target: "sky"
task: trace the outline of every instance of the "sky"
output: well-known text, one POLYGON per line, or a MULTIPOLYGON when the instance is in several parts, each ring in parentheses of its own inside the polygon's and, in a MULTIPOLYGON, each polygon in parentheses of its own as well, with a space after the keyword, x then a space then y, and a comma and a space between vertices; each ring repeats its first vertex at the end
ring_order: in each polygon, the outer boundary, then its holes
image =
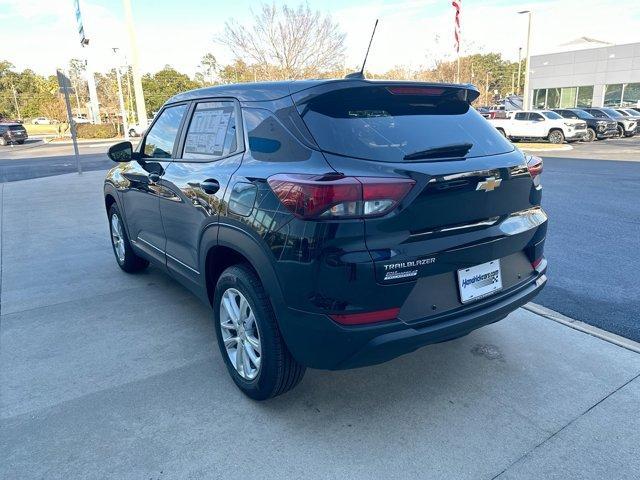
MULTIPOLYGON (((462 54, 498 52, 508 59, 517 60, 519 47, 524 47, 526 39, 526 15, 517 15, 520 10, 533 11, 532 54, 566 50, 561 45, 581 37, 589 37, 616 44, 640 42, 640 0, 487 0, 462 0, 462 54)), ((80 0, 85 32, 90 41, 89 48, 80 48, 72 0, 0 0, 0 60, 8 60, 19 69, 30 68, 41 74, 54 74, 57 67, 66 67, 71 58, 89 58, 95 70, 104 72, 130 56, 128 38, 124 29, 124 14, 121 0, 80 0), (117 55, 113 53, 114 46, 120 49, 117 55)), ((345 42, 347 65, 356 66, 361 63, 375 18, 380 20, 366 70, 380 72, 399 66, 414 68, 432 64, 435 59, 451 59, 455 57, 453 34, 454 11, 450 0, 308 0, 311 8, 331 15, 347 35, 345 42)), ((232 54, 217 41, 227 20, 233 18, 242 24, 250 21, 250 10, 259 7, 259 2, 246 0, 179 0, 132 0, 142 72, 155 72, 167 64, 190 75, 194 74, 203 55, 210 52, 223 64, 232 61, 232 54)), ((285 3, 296 6, 301 0, 292 0, 285 3)))

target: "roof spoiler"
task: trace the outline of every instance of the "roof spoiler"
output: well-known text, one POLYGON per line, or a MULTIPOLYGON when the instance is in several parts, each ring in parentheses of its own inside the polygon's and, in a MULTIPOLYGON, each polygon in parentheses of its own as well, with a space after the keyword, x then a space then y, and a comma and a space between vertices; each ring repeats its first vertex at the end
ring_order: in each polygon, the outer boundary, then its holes
POLYGON ((480 94, 479 90, 472 84, 461 84, 426 82, 402 81, 390 81, 368 80, 355 75, 360 72, 355 72, 352 77, 330 81, 314 86, 305 88, 302 84, 298 90, 295 89, 296 85, 292 83, 291 92, 296 103, 303 103, 310 100, 314 97, 338 90, 350 88, 367 87, 385 87, 391 94, 414 96, 429 95, 436 96, 455 95, 459 100, 470 103, 477 99, 480 94))

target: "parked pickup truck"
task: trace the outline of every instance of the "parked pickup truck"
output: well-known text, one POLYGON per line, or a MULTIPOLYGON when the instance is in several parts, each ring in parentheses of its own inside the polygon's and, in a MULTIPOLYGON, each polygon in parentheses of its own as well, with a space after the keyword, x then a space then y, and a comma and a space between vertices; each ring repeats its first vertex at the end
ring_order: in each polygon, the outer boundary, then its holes
POLYGON ((506 113, 507 118, 495 118, 487 120, 502 134, 510 139, 546 139, 551 143, 560 144, 566 141, 571 142, 583 139, 587 133, 587 123, 581 120, 577 120, 565 119, 553 111, 543 110, 535 111, 514 111, 506 113))

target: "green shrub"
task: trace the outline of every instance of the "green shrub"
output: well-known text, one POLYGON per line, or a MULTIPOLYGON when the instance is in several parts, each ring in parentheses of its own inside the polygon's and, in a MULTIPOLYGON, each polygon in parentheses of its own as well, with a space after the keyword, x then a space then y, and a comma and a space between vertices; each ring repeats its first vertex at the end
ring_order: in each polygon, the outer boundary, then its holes
POLYGON ((97 125, 91 124, 78 124, 77 127, 77 135, 79 138, 92 139, 114 138, 117 134, 116 126, 113 124, 101 124, 97 125))

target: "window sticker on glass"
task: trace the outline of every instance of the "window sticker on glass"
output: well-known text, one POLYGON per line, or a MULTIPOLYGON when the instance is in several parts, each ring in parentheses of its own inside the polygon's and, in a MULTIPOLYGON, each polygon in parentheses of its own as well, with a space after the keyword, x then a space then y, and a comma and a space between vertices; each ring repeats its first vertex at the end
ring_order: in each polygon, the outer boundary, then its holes
POLYGON ((232 152, 235 136, 235 122, 233 118, 234 107, 231 103, 212 102, 198 104, 190 124, 185 143, 184 158, 197 158, 201 155, 217 157, 225 156, 232 152))

